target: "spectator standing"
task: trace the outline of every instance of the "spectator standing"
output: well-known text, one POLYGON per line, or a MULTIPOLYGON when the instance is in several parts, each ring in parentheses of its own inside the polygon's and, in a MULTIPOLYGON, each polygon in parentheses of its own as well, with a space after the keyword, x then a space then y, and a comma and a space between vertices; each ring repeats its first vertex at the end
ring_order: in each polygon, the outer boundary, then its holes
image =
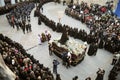
POLYGON ((53 50, 52 43, 47 43, 49 44, 48 48, 49 46, 49 54, 51 57, 53 50))
POLYGON ((38 20, 38 25, 41 25, 41 19, 39 15, 38 20))
POLYGON ((113 65, 115 65, 119 59, 120 58, 120 54, 116 52, 115 52, 113 57, 112 64, 113 65))
POLYGON ((41 10, 43 14, 43 7, 41 7, 41 10))
POLYGON ((67 3, 65 2, 67 1, 63 0, 63 6, 67 3))
POLYGON ((105 72, 105 71, 99 68, 99 70, 97 72, 97 76, 95 80, 103 80, 105 72))
POLYGON ((71 80, 78 80, 78 76, 76 76, 71 80))
POLYGON ((38 37, 39 41, 39 45, 43 44, 42 43, 41 38, 42 38, 40 34, 38 34, 39 39, 38 37))
POLYGON ((60 63, 56 60, 53 60, 53 73, 57 74, 57 67, 60 63))
POLYGON ((56 80, 61 80, 60 74, 57 74, 56 76, 56 80))

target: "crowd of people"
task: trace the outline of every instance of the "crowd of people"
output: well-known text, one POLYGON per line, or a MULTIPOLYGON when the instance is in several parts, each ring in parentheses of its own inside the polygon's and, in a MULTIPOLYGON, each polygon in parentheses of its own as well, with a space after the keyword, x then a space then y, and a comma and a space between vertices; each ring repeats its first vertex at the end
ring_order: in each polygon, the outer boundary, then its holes
MULTIPOLYGON (((96 52, 98 47, 98 46, 99 45, 95 43, 99 42, 97 41, 99 40, 99 36, 95 37, 97 36, 90 34, 86 34, 88 33, 84 30, 79 29, 81 30, 76 29, 78 28, 73 28, 68 25, 63 25, 60 23, 56 23, 52 20, 50 20, 45 16, 39 12, 39 18, 41 18, 41 21, 45 23, 45 25, 46 25, 52 29, 54 31, 58 32, 62 32, 63 34, 64 30, 67 30, 68 31, 68 35, 75 38, 80 39, 83 41, 87 41, 87 43, 91 44, 89 43, 96 45, 97 45, 92 47, 97 49, 94 50, 96 51, 94 51, 90 50, 90 52, 91 54, 91 51, 94 52, 96 52)), ((101 43, 100 46, 102 45, 101 43)))
POLYGON ((2 15, 9 12, 15 8, 17 6, 15 5, 11 6, 6 6, 0 7, 0 15, 2 15))
POLYGON ((120 29, 119 27, 120 25, 120 20, 116 17, 118 16, 114 15, 112 11, 113 1, 109 2, 106 2, 106 5, 102 6, 98 4, 90 4, 90 6, 86 3, 82 1, 81 4, 72 4, 68 5, 68 6, 65 11, 66 15, 71 16, 76 19, 80 20, 81 22, 86 24, 89 29, 90 27, 90 32, 87 36, 87 37, 89 41, 86 42, 90 43, 94 41, 96 42, 94 43, 98 43, 99 48, 104 48, 109 51, 113 53, 120 50, 120 31, 119 33, 120 29), (91 37, 96 39, 90 39, 88 38, 92 38, 91 37))
POLYGON ((2 55, 3 59, 8 67, 13 71, 16 76, 16 80, 54 80, 54 79, 53 75, 49 69, 50 68, 44 67, 44 65, 39 63, 39 61, 34 58, 33 55, 28 54, 25 50, 24 48, 23 50, 23 46, 16 42, 11 40, 11 39, 6 36, 5 36, 2 34, 0 34, 0 54, 2 55))
MULTIPOLYGON (((111 10, 112 9, 112 5, 108 3, 107 7, 105 6, 101 6, 97 4, 91 4, 89 8, 88 4, 83 2, 79 5, 72 5, 74 4, 69 5, 69 9, 68 7, 65 12, 66 14, 75 18, 86 24, 90 29, 90 33, 88 35, 87 32, 84 30, 78 30, 77 28, 73 28, 68 25, 62 25, 61 23, 57 23, 57 25, 54 21, 50 20, 39 11, 43 4, 50 1, 54 1, 52 0, 42 0, 44 1, 40 1, 40 2, 36 9, 35 16, 39 17, 39 21, 41 21, 43 22, 54 31, 59 32, 61 32, 65 30, 65 28, 68 32, 68 35, 72 36, 72 37, 80 39, 83 41, 87 41, 87 43, 91 44, 92 48, 92 49, 96 48, 95 51, 90 50, 92 51, 95 56, 96 54, 98 46, 100 48, 104 48, 109 51, 113 53, 120 50, 120 32, 119 25, 120 27, 119 19, 114 15, 113 14, 111 10)), ((38 60, 34 59, 35 58, 31 55, 26 53, 26 52, 20 44, 13 41, 7 37, 0 34, 0 52, 2 55, 4 60, 7 65, 16 75, 16 80, 25 80, 23 79, 30 80, 54 80, 54 78, 49 68, 44 67, 42 63, 41 65, 38 60)), ((25 3, 18 6, 7 15, 6 16, 8 20, 8 21, 13 28, 16 26, 17 30, 19 30, 20 28, 24 31, 22 32, 25 33, 25 30, 31 31, 31 29, 27 29, 26 24, 27 26, 30 22, 30 15, 31 11, 34 7, 34 3, 25 3)), ((115 80, 115 79, 120 69, 120 59, 115 65, 111 71, 109 76, 109 80, 115 80)), ((100 69, 99 69, 97 73, 98 76, 96 78, 96 80, 103 80, 103 78, 105 71, 100 69), (100 74, 100 77, 102 74, 102 78, 97 78, 100 74)), ((56 80, 61 80, 59 74, 57 74, 57 76, 59 79, 56 78, 56 80)), ((72 79, 74 80, 78 80, 78 76, 76 76, 72 79)), ((91 80, 91 78, 89 77, 84 80, 91 80)), ((56 71, 53 72, 57 73, 56 71)))
MULTIPOLYGON (((109 51, 116 55, 119 55, 120 53, 119 54, 120 46, 120 27, 119 29, 120 25, 120 21, 118 17, 117 19, 117 16, 113 14, 112 9, 113 5, 113 1, 107 2, 106 1, 106 5, 102 6, 98 4, 90 4, 90 6, 88 6, 88 4, 82 1, 82 3, 80 4, 72 4, 68 5, 68 7, 65 11, 66 15, 70 16, 76 19, 81 21, 81 22, 86 24, 90 29, 90 34, 95 35, 97 37, 96 35, 100 36, 99 37, 97 41, 96 42, 100 44, 95 44, 96 47, 95 48, 93 42, 92 45, 91 43, 88 51, 88 55, 91 55, 91 53, 96 55, 96 52, 97 48, 94 52, 94 49, 98 47, 100 48, 104 48, 109 51), (119 53, 117 54, 114 53, 119 53)), ((109 76, 109 80, 116 80, 117 78, 118 73, 119 75, 120 68, 119 64, 120 62, 120 58, 117 58, 115 55, 113 59, 112 65, 114 65, 113 69, 110 72, 109 76)), ((102 79, 97 79, 96 77, 96 80, 104 80, 102 79)), ((99 73, 98 71, 97 74, 99 73)))
POLYGON ((9 0, 5 1, 7 0, 3 1, 5 2, 5 5, 3 7, 1 4, 0 9, 0 15, 3 15, 10 12, 11 11, 18 5, 28 2, 37 2, 35 1, 39 2, 39 0, 34 1, 36 0, 26 0, 22 1, 22 0, 19 1, 15 0, 15 4, 11 4, 11 0, 9 0))
MULTIPOLYGON (((119 51, 120 49, 120 45, 119 47, 120 43, 120 40, 119 35, 120 37, 119 32, 119 27, 114 24, 114 26, 117 26, 115 27, 109 27, 104 29, 105 25, 103 23, 105 22, 100 22, 102 24, 98 24, 98 28, 97 26, 95 27, 96 26, 98 22, 96 22, 95 25, 94 25, 91 24, 90 31, 90 32, 88 35, 87 32, 84 30, 79 29, 81 30, 76 29, 78 28, 73 28, 67 25, 63 25, 60 23, 56 23, 52 20, 50 20, 45 16, 39 12, 39 18, 41 18, 40 20, 45 23, 48 27, 52 28, 52 30, 57 32, 61 32, 65 29, 63 28, 67 28, 68 30, 68 34, 73 37, 76 38, 81 39, 83 41, 87 41, 87 43, 97 45, 97 46, 92 47, 95 48, 104 48, 109 51, 113 53, 116 51, 119 51), (111 30, 112 29, 109 28, 116 28, 111 30)), ((94 51, 92 52, 94 52, 98 51, 96 50, 94 51)), ((113 18, 115 18, 114 15, 113 18)), ((111 14, 110 16, 112 17, 111 14)), ((119 23, 119 20, 118 21, 119 23)))
MULTIPOLYGON (((57 23, 57 24, 52 20, 50 20, 44 15, 39 11, 38 16, 42 22, 43 22, 54 31, 59 32, 61 32, 65 30, 63 29, 67 29, 69 35, 75 38, 81 39, 83 41, 87 41, 92 47, 89 53, 93 53, 89 55, 96 55, 97 49, 98 48, 104 48, 112 53, 117 52, 120 50, 120 40, 119 29, 120 23, 119 25, 119 20, 112 12, 112 7, 111 3, 113 2, 107 2, 108 5, 106 6, 101 6, 97 4, 92 4, 90 5, 92 6, 88 7, 87 3, 82 2, 81 5, 79 5, 83 12, 79 11, 83 14, 81 16, 78 11, 74 9, 68 8, 67 8, 65 12, 66 14, 71 16, 72 13, 72 15, 75 14, 72 17, 75 17, 80 20, 81 20, 81 22, 86 24, 90 29, 90 33, 88 35, 86 31, 84 30, 78 30, 77 28, 73 28, 67 25, 62 25, 61 23, 57 23), (84 14, 84 8, 85 10, 85 15, 84 14), (77 13, 77 18, 76 16, 75 13, 77 13), (87 15, 86 19, 85 16, 86 14, 87 15)), ((103 70, 99 70, 97 73, 98 77, 97 75, 96 80, 103 80, 103 78, 105 71, 103 70), (102 77, 98 78, 99 74, 101 76, 102 74, 102 77)), ((91 78, 89 77, 85 79, 87 80, 91 80, 91 78)), ((79 78, 77 76, 76 80, 79 78)), ((39 5, 38 7, 40 8, 39 5)))
POLYGON ((16 27, 17 30, 22 29, 22 30, 25 35, 26 31, 27 33, 32 31, 30 22, 31 22, 30 18, 30 14, 32 10, 35 6, 34 3, 26 2, 18 5, 11 11, 6 15, 6 17, 8 21, 8 22, 10 25, 11 26, 14 28, 16 27))

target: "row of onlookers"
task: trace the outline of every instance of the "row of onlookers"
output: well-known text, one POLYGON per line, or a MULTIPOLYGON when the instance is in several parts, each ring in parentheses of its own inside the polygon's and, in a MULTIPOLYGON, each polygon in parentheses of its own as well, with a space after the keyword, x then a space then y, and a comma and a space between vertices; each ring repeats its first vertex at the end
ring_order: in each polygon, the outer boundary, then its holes
POLYGON ((11 40, 11 39, 6 36, 5 36, 1 34, 0 35, 0 50, 1 48, 0 52, 4 60, 6 65, 12 70, 17 77, 16 76, 16 80, 54 80, 54 79, 53 75, 49 69, 49 68, 43 66, 43 64, 40 64, 39 61, 34 58, 33 55, 27 54, 28 53, 24 50, 26 49, 23 49, 23 46, 16 42, 11 40))
POLYGON ((34 3, 27 2, 16 6, 16 8, 15 8, 9 12, 6 16, 7 19, 9 24, 10 24, 11 27, 15 28, 15 26, 17 30, 23 29, 22 30, 25 35, 25 32, 27 32, 27 33, 32 31, 30 22, 31 22, 30 18, 30 14, 32 10, 35 6, 34 3))
MULTIPOLYGON (((21 4, 31 2, 36 2, 33 0, 29 0, 31 1, 21 1, 14 4, 8 4, 10 3, 5 4, 5 6, 0 7, 0 15, 6 14, 7 13, 14 9, 16 6, 21 4)), ((8 1, 9 1, 10 0, 8 0, 8 1)))
POLYGON ((116 17, 117 16, 113 14, 112 9, 112 2, 107 2, 105 6, 102 6, 98 4, 91 4, 89 7, 87 3, 83 2, 80 4, 75 4, 77 5, 70 4, 67 9, 66 7, 65 13, 70 16, 79 20, 83 23, 84 23, 90 28, 90 32, 88 37, 90 36, 94 36, 100 39, 98 40, 101 46, 99 47, 103 48, 103 47, 107 50, 113 53, 120 50, 120 27, 119 29, 120 25, 120 20, 116 17))

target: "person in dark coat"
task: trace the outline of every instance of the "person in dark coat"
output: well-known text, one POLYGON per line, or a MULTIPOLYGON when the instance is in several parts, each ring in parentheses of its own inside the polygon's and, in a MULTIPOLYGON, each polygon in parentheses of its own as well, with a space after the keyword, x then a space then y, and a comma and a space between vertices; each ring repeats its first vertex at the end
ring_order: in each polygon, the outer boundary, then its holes
POLYGON ((115 65, 118 61, 120 58, 120 54, 117 52, 115 52, 113 57, 112 64, 113 65, 115 65))
POLYGON ((78 76, 76 76, 71 80, 78 80, 78 76))
POLYGON ((101 50, 104 46, 104 41, 105 40, 101 39, 99 41, 99 47, 101 50))
POLYGON ((41 10, 43 14, 43 7, 41 7, 41 10))
POLYGON ((41 25, 41 19, 39 15, 38 20, 38 25, 41 25))
POLYGON ((53 60, 53 73, 57 74, 57 67, 60 63, 56 60, 53 60))
POLYGON ((17 19, 15 22, 15 24, 18 31, 19 29, 19 23, 17 19))
POLYGON ((68 32, 69 31, 63 31, 63 33, 61 37, 60 42, 61 44, 65 44, 68 39, 69 41, 68 32))
POLYGON ((63 7, 65 5, 66 1, 64 0, 63 1, 63 7))
POLYGON ((98 44, 96 42, 94 45, 94 55, 96 55, 98 48, 98 44))
POLYGON ((90 45, 87 53, 90 57, 91 56, 94 54, 94 43, 93 43, 91 44, 90 45))
POLYGON ((23 23, 22 22, 21 27, 22 28, 24 35, 25 33, 25 24, 23 23))
POLYGON ((52 43, 49 43, 49 47, 48 45, 49 49, 49 54, 51 57, 53 50, 52 43))
POLYGON ((103 80, 105 72, 103 69, 102 71, 99 67, 99 70, 97 72, 97 76, 95 80, 103 80))
POLYGON ((32 32, 31 25, 32 24, 28 23, 28 28, 29 32, 32 32))
POLYGON ((60 74, 57 74, 56 76, 56 80, 61 80, 60 74))
POLYGON ((29 25, 27 23, 26 28, 27 34, 29 31, 29 25))

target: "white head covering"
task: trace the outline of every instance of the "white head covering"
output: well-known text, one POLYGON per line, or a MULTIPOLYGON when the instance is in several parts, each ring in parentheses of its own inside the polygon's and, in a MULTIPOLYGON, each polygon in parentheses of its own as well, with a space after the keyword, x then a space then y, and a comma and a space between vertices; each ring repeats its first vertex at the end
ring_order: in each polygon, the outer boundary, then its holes
POLYGON ((67 56, 71 58, 71 53, 69 51, 67 55, 69 55, 67 56))
POLYGON ((87 46, 87 42, 85 40, 84 45, 87 46))

